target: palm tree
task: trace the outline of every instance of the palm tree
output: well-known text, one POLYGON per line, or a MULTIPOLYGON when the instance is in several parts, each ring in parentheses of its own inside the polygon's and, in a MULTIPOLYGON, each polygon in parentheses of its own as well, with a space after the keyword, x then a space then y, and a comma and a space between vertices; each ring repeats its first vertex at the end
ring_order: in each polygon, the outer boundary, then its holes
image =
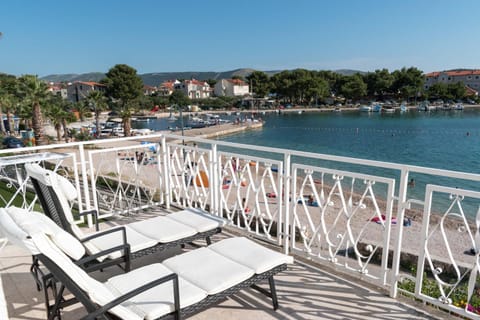
POLYGON ((45 102, 48 93, 46 84, 33 75, 25 75, 18 78, 18 90, 19 96, 23 98, 23 103, 31 108, 32 116, 32 128, 34 132, 35 141, 36 145, 44 145, 47 143, 44 132, 41 105, 45 102))
POLYGON ((75 121, 75 116, 70 110, 70 103, 55 95, 50 101, 50 107, 46 110, 45 114, 51 121, 57 133, 57 141, 61 141, 62 136, 61 134, 61 130, 63 127, 65 142, 68 142, 68 136, 66 128, 66 123, 75 121))
POLYGON ((98 138, 101 130, 100 125, 100 115, 102 111, 106 110, 107 106, 107 99, 101 91, 90 91, 90 92, 87 98, 88 103, 94 108, 95 119, 96 133, 96 134, 98 138))

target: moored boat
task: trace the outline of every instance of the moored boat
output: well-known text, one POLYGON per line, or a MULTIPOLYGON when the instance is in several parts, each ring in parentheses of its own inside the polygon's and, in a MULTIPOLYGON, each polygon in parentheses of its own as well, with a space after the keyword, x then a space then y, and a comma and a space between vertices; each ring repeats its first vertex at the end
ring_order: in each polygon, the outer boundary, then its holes
POLYGON ((362 112, 371 112, 372 110, 372 108, 371 107, 366 105, 363 105, 359 107, 359 110, 362 112))

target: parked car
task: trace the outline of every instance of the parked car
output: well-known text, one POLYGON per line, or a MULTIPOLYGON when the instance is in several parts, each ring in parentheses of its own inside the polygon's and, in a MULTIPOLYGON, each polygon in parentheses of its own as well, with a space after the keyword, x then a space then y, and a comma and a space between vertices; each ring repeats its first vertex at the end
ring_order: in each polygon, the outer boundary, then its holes
POLYGON ((20 148, 25 147, 25 145, 22 140, 21 140, 15 137, 9 136, 3 139, 2 144, 7 148, 20 148))

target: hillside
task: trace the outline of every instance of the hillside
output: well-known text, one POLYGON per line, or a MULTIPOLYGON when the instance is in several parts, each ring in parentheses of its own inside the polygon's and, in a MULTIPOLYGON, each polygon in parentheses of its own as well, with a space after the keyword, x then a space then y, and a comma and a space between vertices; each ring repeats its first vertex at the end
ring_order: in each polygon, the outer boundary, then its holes
MULTIPOLYGON (((222 72, 173 72, 151 73, 139 74, 145 85, 153 86, 157 86, 163 82, 168 80, 179 79, 190 79, 194 78, 200 80, 216 79, 215 80, 232 78, 234 76, 239 76, 244 78, 254 71, 253 69, 246 68, 240 69, 222 72)), ((97 72, 91 72, 93 73, 77 74, 56 74, 43 77, 41 79, 48 82, 63 82, 86 81, 93 81, 97 82, 104 78, 105 74, 97 72)), ((335 72, 342 74, 352 74, 358 72, 362 73, 361 71, 351 70, 339 70, 335 72)), ((262 71, 271 76, 281 71, 262 71)))

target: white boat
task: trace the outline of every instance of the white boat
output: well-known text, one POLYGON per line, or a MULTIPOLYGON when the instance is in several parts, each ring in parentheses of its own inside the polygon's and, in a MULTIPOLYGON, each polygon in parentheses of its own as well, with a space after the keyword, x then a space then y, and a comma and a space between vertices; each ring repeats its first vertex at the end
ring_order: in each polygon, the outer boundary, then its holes
POLYGON ((395 112, 395 108, 392 106, 385 106, 387 107, 383 107, 382 111, 386 113, 393 113, 395 112))
POLYGON ((430 105, 427 101, 424 101, 417 106, 417 110, 420 111, 432 111, 436 110, 436 107, 434 105, 430 105))
POLYGON ((464 107, 462 103, 457 103, 454 108, 454 110, 464 110, 464 107))
POLYGON ((405 104, 401 104, 400 109, 401 112, 407 112, 408 110, 407 106, 405 104))
POLYGON ((362 112, 371 112, 372 110, 372 108, 371 107, 366 105, 363 105, 359 107, 359 110, 362 112))
POLYGON ((207 121, 198 117, 192 117, 188 123, 187 124, 188 127, 195 128, 203 128, 211 124, 207 121))
POLYGON ((166 119, 170 122, 172 122, 177 120, 177 118, 173 115, 171 115, 166 119))
POLYGON ((342 111, 341 108, 337 107, 334 109, 334 112, 341 112, 342 111))

